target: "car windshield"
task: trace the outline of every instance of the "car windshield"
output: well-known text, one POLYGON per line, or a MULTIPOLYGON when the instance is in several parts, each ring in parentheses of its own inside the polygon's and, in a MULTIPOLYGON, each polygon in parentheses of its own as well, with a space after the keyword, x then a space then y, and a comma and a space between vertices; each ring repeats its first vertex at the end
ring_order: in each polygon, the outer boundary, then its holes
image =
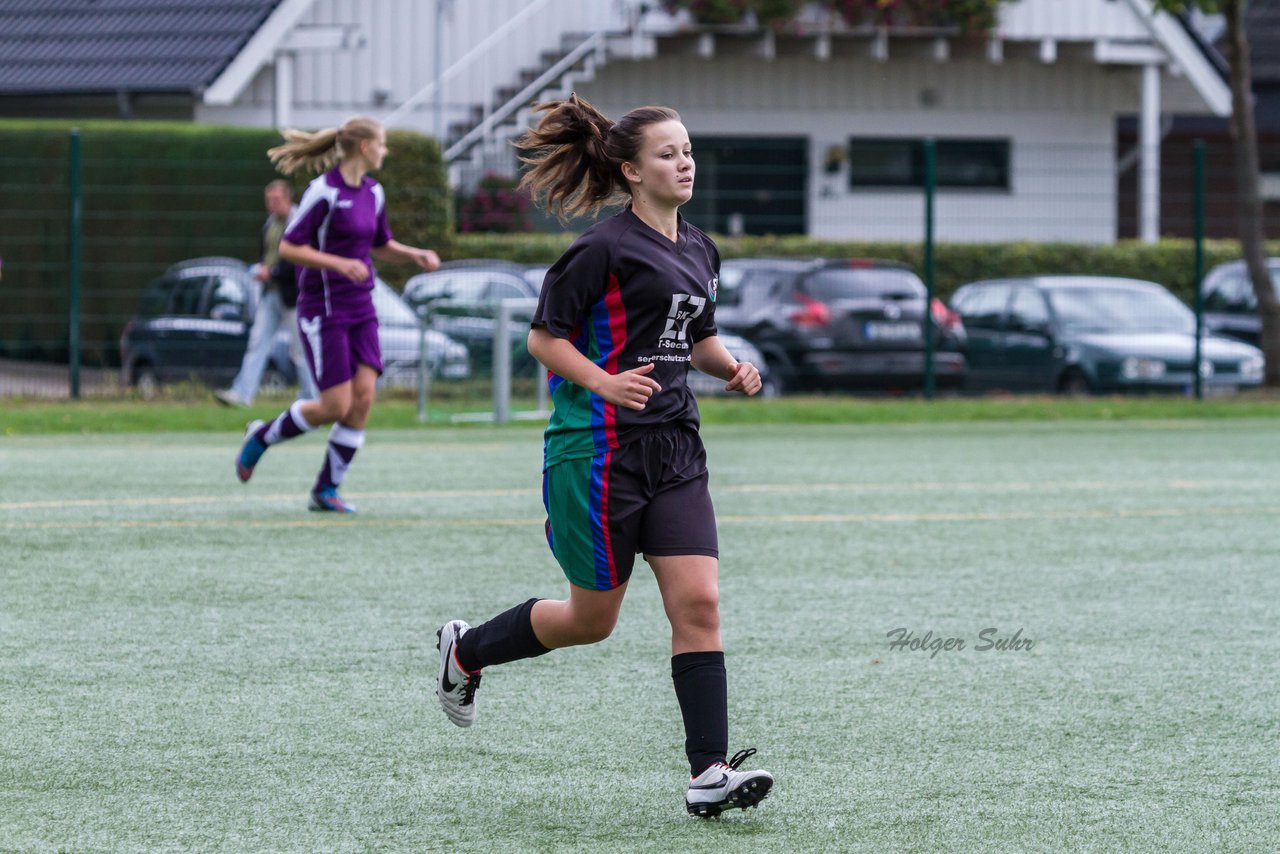
POLYGON ((923 298, 926 290, 918 277, 909 271, 891 268, 847 268, 836 267, 821 269, 806 279, 803 290, 817 300, 825 301, 874 297, 923 298))
POLYGON ((415 313, 389 285, 378 279, 375 283, 373 297, 379 324, 385 326, 418 326, 419 322, 415 313))
POLYGON ((1143 288, 1099 286, 1101 287, 1053 289, 1047 292, 1057 320, 1063 329, 1076 332, 1194 332, 1194 314, 1173 295, 1163 290, 1143 288))

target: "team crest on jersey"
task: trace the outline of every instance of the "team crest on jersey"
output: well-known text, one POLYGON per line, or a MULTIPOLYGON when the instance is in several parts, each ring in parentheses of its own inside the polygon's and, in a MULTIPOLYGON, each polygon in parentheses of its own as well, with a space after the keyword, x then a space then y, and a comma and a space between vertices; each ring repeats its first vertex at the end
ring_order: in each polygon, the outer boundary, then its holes
POLYGON ((718 276, 713 276, 709 281, 707 286, 709 297, 712 302, 716 302, 718 282, 718 276))
POLYGON ((705 307, 706 300, 701 297, 684 294, 673 294, 664 332, 659 336, 659 346, 683 348, 687 346, 685 342, 689 323, 701 315, 705 307))

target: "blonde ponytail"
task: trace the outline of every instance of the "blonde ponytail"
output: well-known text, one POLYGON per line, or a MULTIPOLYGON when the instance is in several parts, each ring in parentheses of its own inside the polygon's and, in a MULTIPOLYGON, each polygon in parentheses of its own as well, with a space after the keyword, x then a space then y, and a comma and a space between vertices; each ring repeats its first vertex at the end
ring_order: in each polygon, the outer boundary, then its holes
POLYGON ((300 168, 317 172, 327 170, 342 157, 348 157, 359 150, 359 144, 365 140, 376 139, 383 129, 380 123, 370 117, 359 116, 348 119, 341 127, 312 132, 288 128, 282 132, 285 142, 268 150, 268 156, 279 171, 287 175, 300 168))

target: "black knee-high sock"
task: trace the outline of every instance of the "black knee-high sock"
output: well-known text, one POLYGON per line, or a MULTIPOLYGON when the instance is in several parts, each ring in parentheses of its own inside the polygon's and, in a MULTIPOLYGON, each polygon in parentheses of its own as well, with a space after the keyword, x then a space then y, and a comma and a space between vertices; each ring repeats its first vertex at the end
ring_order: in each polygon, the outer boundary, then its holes
POLYGON ((531 622, 532 607, 539 599, 533 598, 498 615, 484 623, 469 629, 458 643, 456 652, 459 665, 470 671, 480 670, 484 667, 542 655, 550 651, 536 637, 531 622))
POLYGON ((686 735, 685 749, 690 763, 691 775, 695 777, 715 762, 725 762, 728 745, 727 678, 723 651, 704 651, 678 654, 672 657, 672 676, 677 697, 681 709, 686 735))

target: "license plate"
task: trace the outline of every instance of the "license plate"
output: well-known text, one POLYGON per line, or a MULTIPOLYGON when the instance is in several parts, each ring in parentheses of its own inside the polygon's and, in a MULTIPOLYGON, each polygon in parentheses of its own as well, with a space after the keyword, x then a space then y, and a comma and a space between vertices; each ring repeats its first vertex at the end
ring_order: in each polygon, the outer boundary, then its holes
POLYGON ((864 338, 868 340, 887 341, 917 341, 922 339, 920 323, 910 322, 897 322, 867 321, 864 325, 864 338))

